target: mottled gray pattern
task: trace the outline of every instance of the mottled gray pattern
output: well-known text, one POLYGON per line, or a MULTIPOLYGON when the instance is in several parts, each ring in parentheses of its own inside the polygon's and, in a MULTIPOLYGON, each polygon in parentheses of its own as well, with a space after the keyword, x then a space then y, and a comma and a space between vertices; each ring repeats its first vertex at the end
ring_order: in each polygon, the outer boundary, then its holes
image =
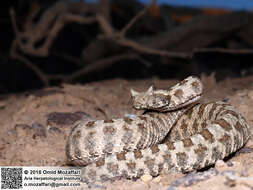
POLYGON ((141 93, 131 90, 133 105, 136 109, 147 109, 152 110, 143 115, 138 116, 134 119, 129 118, 83 122, 79 122, 71 132, 67 143, 66 150, 67 159, 70 163, 75 165, 84 166, 82 170, 82 180, 87 183, 98 181, 105 181, 116 177, 135 178, 145 174, 149 174, 156 177, 162 170, 166 172, 173 171, 187 172, 208 166, 236 151, 244 145, 250 136, 249 127, 243 116, 239 113, 230 105, 223 102, 215 102, 200 104, 193 104, 201 97, 203 88, 199 79, 195 77, 189 77, 168 90, 154 90, 152 87, 146 92, 141 93))

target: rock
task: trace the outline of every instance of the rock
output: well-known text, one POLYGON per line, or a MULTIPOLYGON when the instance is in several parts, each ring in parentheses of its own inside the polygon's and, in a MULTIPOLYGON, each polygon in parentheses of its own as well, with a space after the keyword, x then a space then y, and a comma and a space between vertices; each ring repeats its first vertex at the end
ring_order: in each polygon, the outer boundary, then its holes
POLYGON ((219 170, 227 166, 225 162, 223 160, 219 160, 215 163, 215 167, 218 171, 219 170))
POLYGON ((152 176, 150 175, 143 175, 143 177, 142 175, 140 179, 145 183, 147 183, 151 181, 152 180, 152 176))

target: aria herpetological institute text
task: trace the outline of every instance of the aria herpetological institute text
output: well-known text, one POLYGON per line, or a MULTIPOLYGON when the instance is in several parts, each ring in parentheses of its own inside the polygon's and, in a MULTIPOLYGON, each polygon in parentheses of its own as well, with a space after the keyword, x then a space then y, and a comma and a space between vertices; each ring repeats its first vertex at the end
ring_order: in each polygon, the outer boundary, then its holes
POLYGON ((1 189, 9 190, 16 189, 24 189, 22 190, 30 189, 49 189, 51 188, 56 190, 65 188, 70 189, 76 189, 81 188, 81 169, 76 167, 22 167, 18 166, 16 167, 10 166, 10 167, 6 166, 1 168, 1 189))

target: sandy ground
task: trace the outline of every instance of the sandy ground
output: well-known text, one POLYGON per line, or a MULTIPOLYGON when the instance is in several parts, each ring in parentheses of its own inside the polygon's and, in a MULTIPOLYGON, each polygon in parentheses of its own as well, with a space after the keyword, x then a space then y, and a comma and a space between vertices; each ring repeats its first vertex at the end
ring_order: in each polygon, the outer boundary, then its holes
MULTIPOLYGON (((138 114, 138 112, 131 107, 129 89, 132 88, 140 91, 145 90, 152 84, 158 88, 166 88, 179 81, 172 80, 161 80, 154 78, 135 81, 128 81, 120 79, 91 83, 84 85, 62 85, 62 87, 44 89, 32 92, 22 93, 24 94, 2 95, 0 98, 0 121, 1 125, 0 142, 0 165, 23 166, 66 166, 65 147, 66 141, 71 128, 76 121, 80 119, 105 119, 122 117, 126 114, 138 114)), ((133 189, 144 190, 149 189, 172 190, 185 190, 192 189, 196 190, 205 189, 228 189, 253 190, 253 139, 251 138, 245 146, 238 152, 229 158, 226 162, 220 161, 213 167, 204 171, 187 174, 172 173, 167 175, 164 174, 153 179, 149 176, 145 176, 137 181, 125 180, 123 179, 92 186, 93 189, 133 189)), ((218 82, 211 76, 202 76, 201 78, 205 86, 205 95, 201 101, 226 100, 237 108, 245 117, 251 127, 251 132, 253 132, 253 76, 249 77, 229 79, 218 82)), ((87 189, 86 184, 82 188, 87 189)))

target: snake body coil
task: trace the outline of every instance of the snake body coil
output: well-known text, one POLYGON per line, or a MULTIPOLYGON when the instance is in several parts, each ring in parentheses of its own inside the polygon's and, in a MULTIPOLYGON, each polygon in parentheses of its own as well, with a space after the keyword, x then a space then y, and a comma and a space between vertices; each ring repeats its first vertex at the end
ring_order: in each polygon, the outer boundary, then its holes
POLYGON ((200 104, 196 103, 202 94, 203 88, 202 84, 198 78, 191 76, 174 86, 168 90, 155 90, 151 87, 148 91, 141 93, 131 90, 133 105, 136 109, 144 109, 153 110, 135 118, 127 118, 81 122, 73 128, 69 137, 66 148, 66 153, 68 161, 72 164, 80 166, 84 166, 82 170, 82 180, 87 183, 98 181, 105 181, 115 177, 136 178, 146 174, 157 176, 162 170, 169 171, 175 170, 185 172, 202 168, 214 164, 217 160, 222 159, 242 147, 250 136, 248 124, 241 114, 236 111, 232 106, 223 102, 215 102, 200 104))

